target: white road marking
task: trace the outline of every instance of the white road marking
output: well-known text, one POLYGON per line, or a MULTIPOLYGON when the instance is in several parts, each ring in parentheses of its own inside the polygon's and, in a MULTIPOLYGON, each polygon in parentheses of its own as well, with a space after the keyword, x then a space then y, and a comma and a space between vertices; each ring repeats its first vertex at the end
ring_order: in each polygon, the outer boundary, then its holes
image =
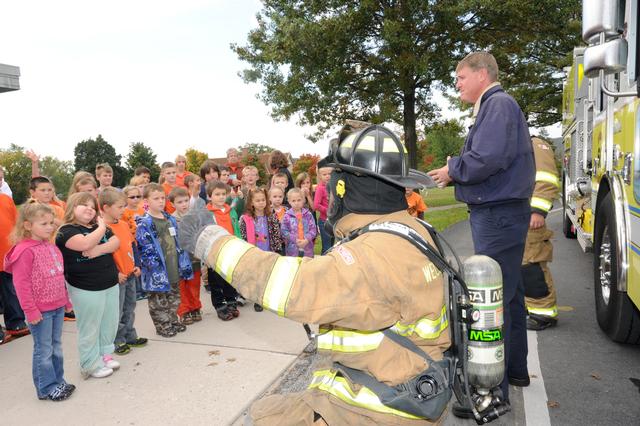
POLYGON ((537 331, 527 331, 528 351, 527 363, 530 376, 536 376, 531 378, 531 384, 527 387, 522 388, 524 403, 526 424, 530 426, 550 426, 550 421, 549 412, 547 404, 548 400, 544 384, 538 353, 537 331))

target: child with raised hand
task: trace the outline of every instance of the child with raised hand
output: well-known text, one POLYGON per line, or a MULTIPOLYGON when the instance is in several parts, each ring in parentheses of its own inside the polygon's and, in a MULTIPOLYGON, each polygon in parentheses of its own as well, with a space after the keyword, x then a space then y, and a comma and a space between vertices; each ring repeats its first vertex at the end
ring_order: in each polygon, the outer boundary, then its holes
POLYGON ((333 244, 333 238, 325 229, 325 223, 327 219, 327 212, 329 205, 329 192, 327 186, 333 169, 330 167, 323 167, 318 169, 318 183, 316 187, 316 191, 314 197, 314 210, 319 213, 318 222, 318 226, 321 238, 322 248, 321 254, 324 254, 333 244))
POLYGON ((278 187, 272 187, 269 191, 269 199, 272 211, 280 223, 283 219, 287 209, 284 205, 284 192, 282 188, 278 187))
POLYGON ((61 225, 62 225, 64 217, 64 210, 53 201, 55 195, 53 185, 48 178, 42 176, 38 176, 31 179, 29 187, 31 198, 41 204, 49 205, 54 210, 54 223, 56 224, 56 228, 61 225))
MULTIPOLYGON (((273 214, 267 204, 267 192, 266 188, 260 188, 249 191, 246 200, 245 212, 240 219, 240 232, 243 239, 251 244, 255 245, 262 250, 280 253, 283 245, 279 222, 273 214)), ((261 305, 254 303, 254 309, 259 312, 263 310, 261 305)))
POLYGON ((115 348, 114 352, 120 356, 130 352, 131 347, 142 347, 147 343, 147 339, 139 337, 134 326, 136 301, 136 279, 140 274, 140 268, 135 265, 134 254, 134 239, 130 232, 129 226, 122 218, 125 207, 125 194, 114 188, 104 188, 100 194, 98 200, 106 223, 120 242, 118 249, 112 254, 118 270, 119 296, 119 322, 114 342, 115 348))
POLYGON ((16 244, 7 254, 4 266, 6 271, 12 273, 17 296, 25 315, 34 341, 32 375, 38 398, 42 400, 62 401, 68 398, 75 389, 74 385, 65 382, 64 375, 62 345, 61 341, 64 311, 71 311, 71 305, 65 285, 62 253, 50 240, 56 228, 53 209, 46 205, 31 201, 22 207, 13 234, 16 244))
MULTIPOLYGON (((238 217, 237 212, 228 205, 225 201, 230 191, 230 187, 226 183, 218 181, 212 181, 207 184, 207 192, 210 199, 207 209, 212 213, 216 224, 224 228, 232 235, 241 236, 238 224, 238 217)), ((239 312, 237 308, 237 291, 218 274, 215 270, 208 268, 207 275, 208 283, 210 286, 212 303, 219 318, 224 321, 229 321, 239 316, 239 312)))
POLYGON ((312 215, 309 210, 303 207, 304 203, 302 191, 296 187, 288 191, 287 196, 291 208, 287 210, 281 224, 281 231, 285 244, 285 253, 287 256, 310 257, 314 257, 313 242, 317 234, 317 229, 312 215))
POLYGON ((65 278, 68 284, 68 289, 77 319, 79 360, 83 377, 103 378, 112 374, 121 365, 111 357, 119 321, 119 300, 118 271, 112 255, 119 246, 119 240, 107 226, 104 220, 98 214, 98 201, 91 193, 80 192, 70 196, 67 201, 67 208, 65 212, 65 224, 59 228, 56 238, 56 244, 63 254, 65 278))
POLYGON ((188 208, 191 209, 197 208, 198 209, 202 209, 206 208, 206 202, 199 196, 200 190, 202 183, 202 179, 198 175, 192 174, 188 174, 184 179, 184 184, 187 189, 189 197, 189 203, 188 208))
POLYGON ((314 200, 313 193, 311 185, 311 179, 309 173, 303 172, 298 174, 296 178, 294 183, 296 188, 299 188, 302 192, 304 203, 304 207, 307 208, 315 217, 314 210, 314 200))
MULTIPOLYGON (((180 303, 176 312, 182 324, 186 325, 190 325, 202 319, 201 312, 202 305, 200 299, 200 291, 201 269, 200 261, 194 258, 189 254, 192 264, 193 273, 193 278, 180 280, 179 284, 180 296, 180 303)), ((176 210, 172 215, 176 220, 179 225, 185 215, 191 210, 190 205, 191 196, 185 188, 179 187, 172 189, 169 197, 176 210)), ((186 182, 195 175, 188 175, 185 179, 186 182)), ((196 198, 200 201, 202 200, 196 194, 196 198)))
POLYGON ((168 338, 186 330, 186 326, 180 323, 176 313, 180 303, 179 280, 184 279, 190 279, 194 276, 189 255, 179 246, 177 223, 174 217, 166 213, 165 209, 166 201, 163 186, 153 183, 146 185, 143 194, 149 208, 145 215, 137 219, 136 239, 142 268, 142 288, 148 295, 148 303, 150 315, 158 335, 168 338))

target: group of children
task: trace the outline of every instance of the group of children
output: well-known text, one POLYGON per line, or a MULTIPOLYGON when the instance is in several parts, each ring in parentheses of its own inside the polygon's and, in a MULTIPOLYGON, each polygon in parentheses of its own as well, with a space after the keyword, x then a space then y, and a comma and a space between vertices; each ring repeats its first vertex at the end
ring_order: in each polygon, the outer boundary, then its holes
MULTIPOLYGON (((161 183, 151 183, 149 169, 139 167, 129 185, 121 189, 112 187, 113 171, 107 163, 96 166, 96 179, 89 172, 78 172, 74 177, 66 203, 56 198, 52 183, 47 177, 33 176, 30 185, 31 199, 21 207, 12 234, 13 246, 6 255, 4 270, 12 274, 16 292, 34 341, 33 378, 38 398, 59 401, 68 398, 76 388, 64 380, 61 337, 64 314, 74 313, 77 327, 80 368, 83 377, 106 378, 121 366, 111 354, 126 354, 134 347, 145 346, 147 339, 138 336, 134 326, 136 302, 139 290, 146 292, 150 315, 158 335, 168 338, 185 331, 187 326, 202 319, 200 292, 201 281, 208 286, 217 316, 225 322, 237 317, 244 300, 214 269, 202 268, 201 260, 192 258, 180 245, 180 221, 192 208, 208 212, 216 224, 262 249, 292 256, 313 256, 318 227, 325 220, 328 203, 326 184, 331 170, 320 170, 315 200, 307 173, 299 175, 295 187, 284 192, 289 183, 286 175, 274 174, 269 188, 257 188, 258 170, 253 166, 243 167, 241 181, 230 169, 207 160, 200 169, 200 176, 177 170, 176 163, 163 163, 161 169, 161 183), (321 214, 315 219, 314 210, 321 214)), ((330 247, 331 241, 323 241, 323 248, 330 247)), ((256 312, 263 308, 255 303, 256 312)))

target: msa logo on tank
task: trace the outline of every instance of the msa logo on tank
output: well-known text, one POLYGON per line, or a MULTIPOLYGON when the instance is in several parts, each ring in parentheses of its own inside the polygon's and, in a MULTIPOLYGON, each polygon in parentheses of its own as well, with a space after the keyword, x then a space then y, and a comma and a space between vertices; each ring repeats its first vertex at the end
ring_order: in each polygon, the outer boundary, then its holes
POLYGON ((468 338, 470 341, 485 342, 491 342, 498 341, 503 339, 502 331, 501 329, 479 330, 470 329, 468 338))
POLYGON ((493 288, 473 289, 469 289, 469 292, 471 301, 474 305, 478 304, 482 305, 483 304, 489 305, 497 303, 502 303, 503 297, 503 291, 502 287, 495 287, 493 288))

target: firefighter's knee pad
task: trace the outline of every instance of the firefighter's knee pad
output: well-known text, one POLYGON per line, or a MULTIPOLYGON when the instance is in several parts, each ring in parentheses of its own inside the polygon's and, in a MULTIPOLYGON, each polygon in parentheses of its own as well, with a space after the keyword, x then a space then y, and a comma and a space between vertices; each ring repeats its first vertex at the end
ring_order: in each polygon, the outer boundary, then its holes
POLYGON ((545 297, 549 294, 548 287, 545 278, 544 272, 539 263, 530 263, 532 264, 523 265, 521 269, 525 290, 525 296, 531 298, 537 299, 545 297))

